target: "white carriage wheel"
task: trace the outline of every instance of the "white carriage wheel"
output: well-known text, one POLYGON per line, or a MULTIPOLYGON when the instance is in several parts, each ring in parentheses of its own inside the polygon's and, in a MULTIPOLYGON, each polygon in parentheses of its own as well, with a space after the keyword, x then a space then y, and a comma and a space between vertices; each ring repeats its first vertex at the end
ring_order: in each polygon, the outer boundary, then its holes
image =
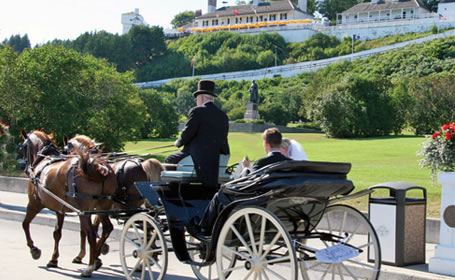
POLYGON ((297 262, 293 245, 289 233, 278 218, 271 211, 258 207, 247 207, 237 211, 230 216, 222 227, 217 244, 216 253, 218 275, 220 280, 225 280, 224 276, 227 272, 231 272, 233 279, 266 279, 293 280, 297 279, 297 262), (236 261, 235 265, 231 267, 227 265, 225 259, 235 257, 236 261))
MULTIPOLYGON (((359 254, 359 255, 337 263, 326 263, 316 260, 300 261, 300 267, 302 276, 304 280, 320 279, 339 279, 343 280, 356 279, 363 279, 374 280, 378 279, 380 273, 381 259, 380 247, 377 235, 373 227, 367 218, 359 211, 349 206, 343 205, 336 205, 327 207, 321 220, 313 231, 323 233, 328 233, 343 237, 346 245, 363 250, 359 254)), ((322 240, 317 238, 306 239, 305 244, 310 247, 319 250, 335 245, 337 243, 322 240)), ((304 254, 301 254, 302 259, 304 254)))
POLYGON ((153 218, 146 214, 142 213, 138 213, 128 219, 123 228, 120 241, 120 261, 127 280, 145 279, 154 280, 161 280, 166 273, 168 261, 168 254, 166 242, 163 234, 159 226, 153 218))
MULTIPOLYGON (((206 266, 191 265, 192 270, 196 277, 200 280, 219 280, 216 266, 216 262, 214 264, 206 266)), ((200 241, 188 234, 187 243, 189 254, 192 260, 198 262, 203 262, 204 260, 199 256, 200 252, 196 249, 200 243, 200 241)), ((237 258, 232 257, 223 259, 227 262, 229 267, 233 267, 237 258)), ((226 278, 230 276, 230 272, 227 272, 224 277, 226 278)))

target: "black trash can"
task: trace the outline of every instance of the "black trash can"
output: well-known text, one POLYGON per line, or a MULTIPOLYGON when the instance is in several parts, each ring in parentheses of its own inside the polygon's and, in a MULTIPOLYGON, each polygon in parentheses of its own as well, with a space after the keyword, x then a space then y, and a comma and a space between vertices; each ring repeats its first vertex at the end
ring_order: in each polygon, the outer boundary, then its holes
MULTIPOLYGON (((425 238, 426 216, 426 204, 427 196, 425 188, 410 183, 402 182, 386 182, 369 187, 369 189, 384 189, 388 190, 388 196, 382 197, 376 197, 374 192, 369 194, 369 219, 376 231, 380 242, 381 247, 382 263, 397 266, 402 266, 425 263, 425 238), (409 190, 422 190, 422 197, 407 197, 409 190)), ((368 256, 374 256, 371 251, 368 256)))

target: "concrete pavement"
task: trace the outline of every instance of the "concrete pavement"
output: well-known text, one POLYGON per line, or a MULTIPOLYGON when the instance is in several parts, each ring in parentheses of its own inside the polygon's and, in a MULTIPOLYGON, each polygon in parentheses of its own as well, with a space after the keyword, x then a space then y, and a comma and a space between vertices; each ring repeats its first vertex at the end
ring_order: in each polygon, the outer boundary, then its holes
MULTIPOLYGON (((25 243, 25 237, 22 231, 21 223, 24 217, 28 200, 27 195, 19 189, 12 190, 20 192, 4 191, 0 183, 0 218, 7 221, 0 220, 0 224, 8 223, 6 224, 17 226, 20 232, 11 236, 4 232, 4 225, 0 226, 0 240, 7 238, 11 244, 17 244, 17 252, 25 253, 26 260, 32 260, 25 243)), ((435 244, 426 243, 426 264, 415 265, 403 267, 397 267, 382 265, 382 269, 380 279, 389 280, 401 279, 410 280, 450 279, 455 280, 455 277, 434 274, 428 272, 428 259, 434 255, 435 244)), ((63 240, 66 235, 74 235, 71 245, 72 249, 67 253, 61 253, 61 258, 67 258, 71 259, 77 254, 79 241, 79 225, 78 218, 75 214, 70 214, 65 218, 64 229, 73 233, 63 233, 63 240)), ((108 253, 110 263, 120 274, 110 273, 112 277, 103 279, 122 279, 122 274, 118 252, 118 240, 122 229, 113 221, 116 228, 108 241, 113 249, 109 255, 108 253)), ((175 258, 174 254, 170 253, 170 258, 175 260, 168 266, 174 268, 175 274, 170 273, 166 279, 196 279, 192 273, 191 269, 188 265, 180 264, 175 258)), ((52 228, 49 228, 46 244, 40 246, 43 251, 39 266, 40 270, 48 270, 45 265, 50 257, 53 245, 52 232, 52 228)), ((34 226, 39 225, 54 227, 55 221, 55 216, 53 212, 48 210, 43 210, 33 221, 34 226)), ((17 259, 16 267, 21 265, 22 269, 35 269, 37 263, 23 266, 22 259, 17 259)), ((26 279, 24 278, 6 278, 2 277, 4 271, 0 268, 0 279, 26 279)), ((81 269, 85 267, 80 265, 73 265, 73 270, 81 269)), ((75 275, 71 274, 72 278, 79 275, 78 270, 75 275)), ((35 232, 32 226, 32 237, 35 232)), ((3 249, 0 255, 5 256, 3 249)), ((103 256, 103 260, 106 264, 105 258, 108 256, 103 256)), ((70 264, 71 260, 66 263, 70 264)), ((3 262, 2 267, 6 264, 3 262)))

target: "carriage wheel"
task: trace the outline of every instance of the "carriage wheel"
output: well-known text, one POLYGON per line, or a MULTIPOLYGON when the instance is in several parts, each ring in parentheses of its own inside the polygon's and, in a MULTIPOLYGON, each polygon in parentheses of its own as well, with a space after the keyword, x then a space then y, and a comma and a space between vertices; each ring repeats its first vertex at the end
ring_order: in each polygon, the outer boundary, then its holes
MULTIPOLYGON (((216 264, 211 264, 213 265, 203 266, 191 265, 192 270, 196 277, 200 280, 217 280, 219 279, 217 271, 216 264)), ((188 240, 187 246, 188 248, 189 254, 192 260, 198 262, 202 262, 205 260, 201 258, 199 248, 201 242, 192 236, 189 235, 187 240, 188 240)), ((234 267, 236 260, 236 258, 231 256, 230 258, 224 258, 224 261, 228 263, 226 265, 229 267, 234 267)), ((227 278, 230 274, 230 272, 226 272, 224 277, 227 278)))
MULTIPOLYGON (((374 280, 378 279, 380 271, 381 260, 380 245, 375 231, 368 219, 359 211, 351 207, 343 205, 335 205, 327 208, 321 220, 313 232, 328 233, 343 237, 347 245, 361 250, 357 256, 335 263, 329 263, 320 261, 316 259, 301 261, 299 266, 304 280, 317 279, 367 279, 374 280)), ((324 241, 317 238, 309 239, 304 243, 312 248, 320 250, 335 245, 337 242, 324 241)))
POLYGON ((248 207, 237 211, 231 215, 223 226, 221 230, 217 244, 216 253, 216 261, 219 278, 221 280, 225 279, 226 273, 231 272, 233 279, 271 279, 290 280, 297 279, 297 263, 295 253, 289 233, 278 218, 271 212, 265 209, 257 207, 248 207), (236 258, 235 266, 229 266, 225 260, 231 258, 236 258))
POLYGON ((143 213, 139 213, 134 215, 125 223, 120 240, 120 259, 125 275, 128 280, 144 279, 157 280, 162 280, 167 270, 168 256, 166 243, 162 232, 158 224, 148 215, 143 213))

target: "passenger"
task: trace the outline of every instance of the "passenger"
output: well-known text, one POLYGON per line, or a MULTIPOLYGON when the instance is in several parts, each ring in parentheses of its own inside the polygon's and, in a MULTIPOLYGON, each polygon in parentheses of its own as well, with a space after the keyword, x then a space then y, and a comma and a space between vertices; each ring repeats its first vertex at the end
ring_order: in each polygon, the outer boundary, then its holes
MULTIPOLYGON (((229 154, 228 135, 229 125, 227 115, 216 106, 213 101, 216 96, 215 91, 215 82, 207 80, 200 80, 198 83, 198 90, 193 93, 197 106, 192 108, 189 113, 188 119, 180 136, 173 144, 177 147, 185 146, 182 150, 165 158, 165 163, 177 164, 180 160, 189 155, 191 155, 198 178, 205 185, 211 187, 218 187, 218 178, 219 160, 220 154, 229 154)), ((167 170, 175 170, 175 168, 166 167, 167 170)))
POLYGON ((308 158, 303 148, 297 141, 283 137, 281 146, 280 151, 281 149, 282 154, 294 160, 308 160, 308 158))
MULTIPOLYGON (((280 147, 282 139, 282 136, 278 128, 270 128, 265 130, 262 136, 263 138, 264 148, 267 154, 267 156, 258 160, 251 168, 251 172, 255 171, 270 164, 291 159, 283 155, 280 151, 280 147)), ((203 218, 200 224, 200 232, 204 235, 210 235, 213 225, 219 213, 223 210, 226 205, 235 200, 234 196, 227 194, 223 192, 223 187, 213 198, 210 202, 207 208, 203 218)), ((197 230, 189 229, 189 231, 194 230, 193 234, 197 230)))

